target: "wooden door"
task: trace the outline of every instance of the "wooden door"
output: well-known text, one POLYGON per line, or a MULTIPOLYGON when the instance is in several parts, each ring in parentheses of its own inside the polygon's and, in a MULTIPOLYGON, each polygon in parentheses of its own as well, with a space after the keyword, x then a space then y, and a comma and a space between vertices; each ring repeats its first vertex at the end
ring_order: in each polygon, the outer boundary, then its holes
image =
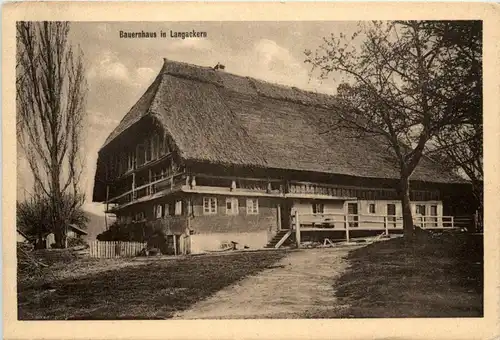
POLYGON ((291 225, 291 217, 292 219, 291 210, 293 202, 286 199, 281 202, 280 207, 281 228, 282 229, 290 229, 291 225))
POLYGON ((389 226, 395 228, 396 226, 396 205, 394 204, 387 204, 387 215, 389 226))
POLYGON ((347 203, 347 210, 349 225, 349 227, 358 227, 359 224, 358 223, 359 218, 358 217, 358 204, 357 202, 355 203, 347 203))

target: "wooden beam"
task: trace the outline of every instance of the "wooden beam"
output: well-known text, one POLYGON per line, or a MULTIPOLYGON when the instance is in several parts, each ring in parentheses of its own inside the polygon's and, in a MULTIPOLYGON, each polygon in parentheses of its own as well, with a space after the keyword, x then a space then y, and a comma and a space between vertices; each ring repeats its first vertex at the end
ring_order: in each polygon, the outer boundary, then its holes
POLYGON ((281 205, 279 204, 277 204, 277 227, 278 231, 280 231, 282 227, 281 222, 281 205))
MULTIPOLYGON (((134 199, 134 195, 136 183, 136 178, 135 178, 136 176, 135 171, 132 176, 132 188, 131 192, 132 194, 132 200, 134 199)), ((128 193, 123 194, 125 195, 128 193)))
POLYGON ((349 238, 349 223, 347 215, 344 215, 344 220, 346 236, 346 240, 348 243, 350 239, 349 238))
POLYGON ((295 212, 295 226, 296 238, 297 248, 300 248, 301 240, 300 230, 300 226, 299 213, 297 209, 295 212))
POLYGON ((108 230, 107 216, 107 212, 109 209, 109 185, 106 185, 106 204, 105 221, 105 229, 108 230))
POLYGON ((276 242, 275 248, 278 249, 288 238, 292 233, 292 232, 291 228, 282 238, 277 244, 276 242))

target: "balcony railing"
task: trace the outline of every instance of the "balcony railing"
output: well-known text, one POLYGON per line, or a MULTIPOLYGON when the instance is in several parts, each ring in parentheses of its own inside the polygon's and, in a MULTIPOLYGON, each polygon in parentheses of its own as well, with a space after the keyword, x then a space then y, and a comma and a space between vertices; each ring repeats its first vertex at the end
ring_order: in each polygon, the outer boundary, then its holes
POLYGON ((131 189, 121 194, 111 198, 106 201, 110 204, 117 203, 122 204, 129 203, 136 200, 147 197, 159 192, 164 191, 173 190, 175 186, 181 183, 183 184, 185 180, 185 172, 180 172, 175 174, 168 177, 162 178, 140 186, 131 189))
MULTIPOLYGON (((403 229, 403 217, 398 215, 352 214, 335 213, 331 214, 306 214, 298 213, 292 216, 292 225, 296 227, 296 220, 298 219, 302 230, 324 229, 345 230, 350 228, 358 230, 394 230, 403 229)), ((414 225, 426 229, 455 229, 454 216, 413 216, 414 225)))

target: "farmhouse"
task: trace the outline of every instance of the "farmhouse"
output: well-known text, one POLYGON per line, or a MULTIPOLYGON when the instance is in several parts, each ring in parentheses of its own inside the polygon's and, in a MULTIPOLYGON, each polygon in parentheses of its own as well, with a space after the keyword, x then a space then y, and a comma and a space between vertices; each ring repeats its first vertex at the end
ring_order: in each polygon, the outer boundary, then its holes
MULTIPOLYGON (((116 215, 118 223, 146 238, 150 230, 161 230, 174 254, 217 250, 226 243, 236 242, 251 248, 280 245, 290 234, 295 223, 294 216, 299 216, 304 236, 339 231, 402 229, 401 208, 396 190, 398 170, 387 149, 373 137, 354 138, 347 132, 334 126, 334 117, 339 108, 334 97, 269 83, 259 80, 227 73, 220 68, 202 67, 165 59, 161 71, 143 95, 111 133, 99 151, 92 201, 107 203, 109 212, 116 215)), ((411 178, 411 200, 416 222, 425 227, 441 228, 453 225, 453 215, 460 213, 460 203, 470 190, 461 178, 443 170, 440 165, 424 157, 411 178)))

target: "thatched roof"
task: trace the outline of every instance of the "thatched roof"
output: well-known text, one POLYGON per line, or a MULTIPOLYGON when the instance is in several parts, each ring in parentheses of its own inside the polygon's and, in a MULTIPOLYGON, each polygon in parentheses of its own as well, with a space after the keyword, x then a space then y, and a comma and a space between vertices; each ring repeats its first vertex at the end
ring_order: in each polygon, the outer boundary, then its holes
MULTIPOLYGON (((107 139, 100 152, 104 151, 117 137, 142 118, 149 115, 157 119, 171 136, 183 160, 219 164, 305 171, 372 178, 395 179, 399 177, 397 166, 390 156, 389 151, 372 138, 355 138, 340 129, 331 129, 338 106, 334 97, 270 83, 221 71, 165 59, 163 67, 156 79, 107 139)), ((464 182, 460 178, 441 169, 440 165, 424 158, 412 176, 413 180, 441 183, 464 182)))

